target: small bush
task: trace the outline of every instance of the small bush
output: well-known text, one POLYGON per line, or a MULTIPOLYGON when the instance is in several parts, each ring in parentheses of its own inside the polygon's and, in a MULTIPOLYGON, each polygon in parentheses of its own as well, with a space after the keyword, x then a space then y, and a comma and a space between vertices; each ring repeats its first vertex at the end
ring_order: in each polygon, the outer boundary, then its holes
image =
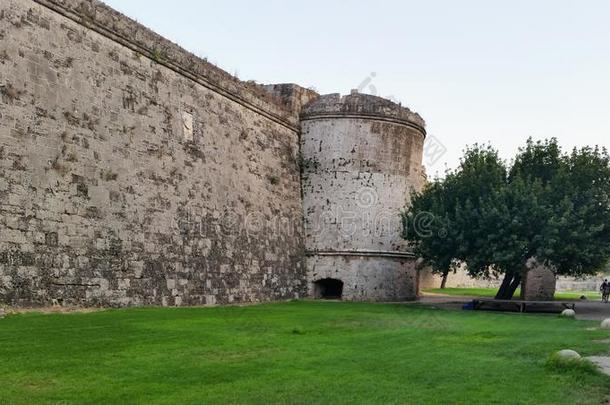
POLYGON ((157 62, 161 62, 164 58, 165 59, 163 52, 160 50, 155 48, 155 49, 152 50, 152 59, 157 62))
POLYGON ((279 184, 280 180, 281 179, 277 176, 273 175, 272 176, 268 176, 268 178, 269 182, 273 185, 275 185, 279 184))

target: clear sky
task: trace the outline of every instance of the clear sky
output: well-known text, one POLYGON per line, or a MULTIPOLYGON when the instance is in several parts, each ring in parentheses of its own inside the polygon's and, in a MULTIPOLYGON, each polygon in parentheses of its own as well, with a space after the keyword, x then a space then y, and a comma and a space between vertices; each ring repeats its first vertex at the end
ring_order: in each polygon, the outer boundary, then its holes
POLYGON ((346 93, 353 88, 363 87, 362 91, 395 99, 421 114, 427 122, 427 131, 446 147, 447 153, 438 161, 427 160, 428 174, 443 173, 445 165, 456 167, 465 144, 490 142, 509 160, 529 136, 539 139, 556 136, 565 148, 597 144, 610 147, 610 0, 544 0, 384 1, 300 1, 106 0, 108 4, 182 46, 246 80, 268 83, 292 82, 307 87, 314 87, 321 93, 346 93))

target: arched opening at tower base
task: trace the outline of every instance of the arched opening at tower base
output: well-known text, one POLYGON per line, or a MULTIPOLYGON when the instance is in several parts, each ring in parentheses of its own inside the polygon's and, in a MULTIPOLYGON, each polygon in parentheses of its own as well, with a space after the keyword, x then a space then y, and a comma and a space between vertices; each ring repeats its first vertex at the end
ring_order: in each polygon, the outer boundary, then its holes
POLYGON ((314 282, 314 294, 315 298, 320 299, 341 299, 343 292, 343 286, 344 284, 341 280, 329 278, 325 278, 314 282))

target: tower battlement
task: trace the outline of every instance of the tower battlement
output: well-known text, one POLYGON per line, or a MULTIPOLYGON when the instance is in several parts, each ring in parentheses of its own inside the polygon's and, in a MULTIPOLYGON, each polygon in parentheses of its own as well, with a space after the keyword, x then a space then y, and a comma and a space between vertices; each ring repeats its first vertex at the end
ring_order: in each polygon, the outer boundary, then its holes
POLYGON ((356 90, 352 90, 350 94, 344 95, 337 93, 325 95, 319 97, 309 104, 305 106, 301 113, 301 119, 306 120, 314 117, 327 116, 356 116, 376 118, 390 121, 394 121, 415 127, 425 134, 425 122, 419 114, 413 112, 408 108, 395 103, 387 99, 367 94, 360 93, 356 90))

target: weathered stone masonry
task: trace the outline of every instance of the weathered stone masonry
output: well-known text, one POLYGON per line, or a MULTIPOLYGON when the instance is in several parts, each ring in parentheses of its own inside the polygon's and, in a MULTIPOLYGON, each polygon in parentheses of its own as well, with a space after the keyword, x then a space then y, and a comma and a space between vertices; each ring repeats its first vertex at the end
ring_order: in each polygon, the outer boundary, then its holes
POLYGON ((398 300, 415 299, 418 292, 418 273, 415 259, 402 235, 400 213, 408 204, 408 199, 412 191, 421 189, 425 178, 421 163, 425 136, 424 121, 416 113, 382 98, 355 92, 342 98, 339 94, 322 96, 305 107, 302 114, 301 152, 304 159, 302 179, 309 293, 314 296, 325 296, 328 282, 343 283, 342 298, 354 300, 398 300))
POLYGON ((84 305, 192 305, 297 298, 305 293, 298 151, 298 115, 268 100, 266 96, 98 2, 70 0, 2 0, 0 12, 0 301, 15 305, 46 305, 55 300, 84 305))
POLYGON ((132 20, 94 0, 2 0, 0 10, 0 303, 15 305, 46 305, 56 302, 83 305, 202 305, 287 299, 318 295, 316 287, 322 278, 344 282, 343 298, 358 300, 398 300, 415 298, 418 288, 416 263, 400 235, 399 213, 408 202, 410 191, 423 185, 422 151, 425 134, 424 121, 415 113, 388 100, 360 94, 323 96, 293 84, 259 85, 243 82, 166 40, 132 20), (353 233, 346 233, 342 222, 324 221, 338 210, 359 216, 353 233))

